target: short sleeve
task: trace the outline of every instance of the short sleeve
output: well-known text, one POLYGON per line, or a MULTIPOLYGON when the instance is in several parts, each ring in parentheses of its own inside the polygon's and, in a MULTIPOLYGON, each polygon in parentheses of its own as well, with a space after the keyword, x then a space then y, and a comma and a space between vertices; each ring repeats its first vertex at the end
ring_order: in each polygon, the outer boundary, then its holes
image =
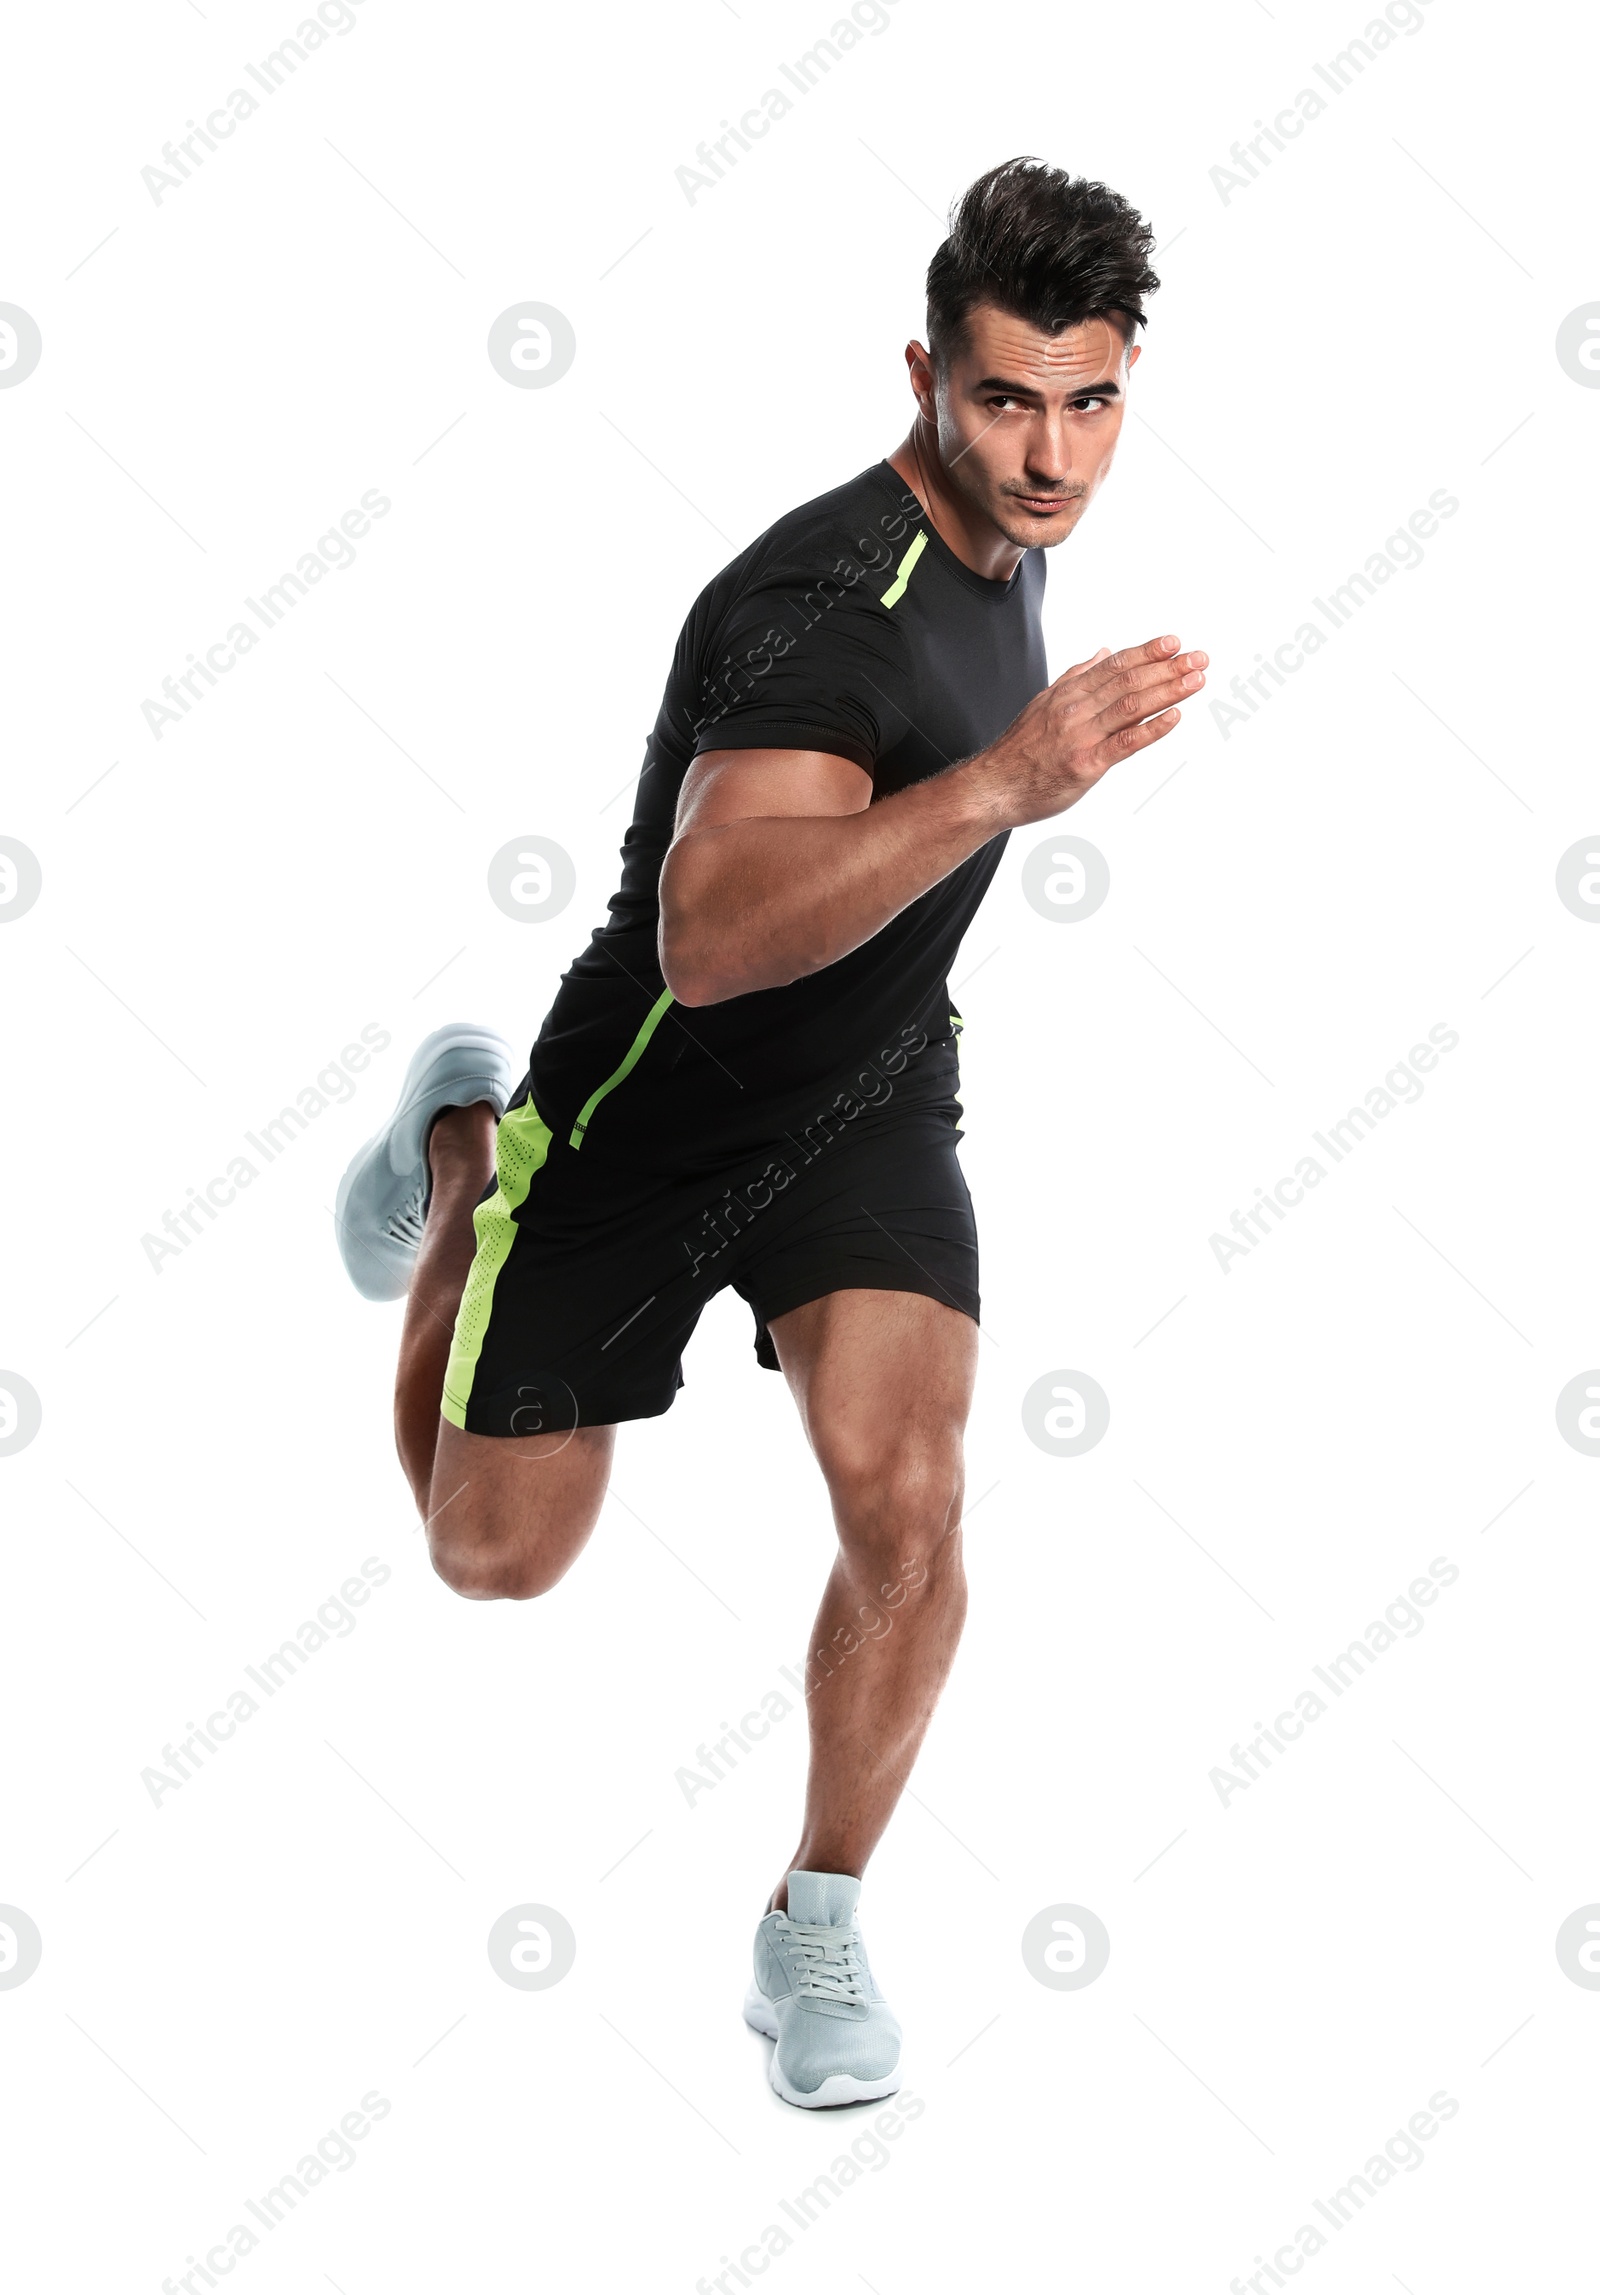
POLYGON ((909 680, 908 646, 903 626, 881 600, 890 577, 864 568, 849 550, 841 550, 822 575, 787 569, 767 573, 731 603, 710 647, 702 680, 702 714, 695 727, 695 753, 750 747, 820 750, 844 756, 870 774, 902 727, 909 680))

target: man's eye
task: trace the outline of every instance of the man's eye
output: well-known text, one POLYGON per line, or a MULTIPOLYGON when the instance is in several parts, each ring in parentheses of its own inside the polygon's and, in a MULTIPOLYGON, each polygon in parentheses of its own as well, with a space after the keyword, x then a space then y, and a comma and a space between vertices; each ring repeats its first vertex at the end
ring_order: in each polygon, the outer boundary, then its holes
POLYGON ((1111 404, 1110 399, 1102 395, 1090 394, 1071 403, 1075 411, 1087 411, 1090 407, 1103 408, 1111 404))

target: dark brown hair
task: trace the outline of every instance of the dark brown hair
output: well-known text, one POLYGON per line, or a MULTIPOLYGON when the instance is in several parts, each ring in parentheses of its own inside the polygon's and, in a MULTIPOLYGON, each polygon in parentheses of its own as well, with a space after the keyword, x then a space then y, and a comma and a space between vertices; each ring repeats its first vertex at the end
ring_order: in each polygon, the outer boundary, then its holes
POLYGON ((993 167, 970 186, 952 210, 949 235, 937 250, 927 271, 928 341, 936 363, 942 367, 961 345, 966 317, 975 304, 987 301, 1051 334, 1093 318, 1118 319, 1126 336, 1145 321, 1144 299, 1161 284, 1148 263, 1155 233, 1128 202, 1105 185, 1022 155, 993 167))

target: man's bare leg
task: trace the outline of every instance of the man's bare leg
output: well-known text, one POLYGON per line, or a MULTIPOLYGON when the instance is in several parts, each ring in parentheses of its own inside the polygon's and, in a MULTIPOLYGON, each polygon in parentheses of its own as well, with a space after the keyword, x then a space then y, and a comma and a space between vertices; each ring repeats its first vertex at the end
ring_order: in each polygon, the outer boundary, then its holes
POLYGON ((605 1495, 615 1430, 607 1426, 562 1435, 494 1438, 465 1434, 440 1416, 440 1403, 459 1303, 477 1246, 472 1213, 493 1173, 496 1116, 489 1103, 444 1110, 432 1125, 428 1147, 432 1185, 427 1219, 408 1294, 396 1378, 395 1427, 399 1457, 424 1522, 435 1569, 457 1591, 476 1598, 524 1598, 548 1591, 564 1574, 592 1532, 605 1495))
POLYGON ((471 1213, 493 1174, 497 1121, 494 1106, 484 1103, 444 1110, 433 1123, 427 1149, 431 1178, 430 1205, 407 1297, 397 1368, 394 1411, 397 1449, 420 1513, 428 1513, 440 1424, 440 1403, 458 1307, 477 1244, 471 1213))
POLYGON ((809 1644, 807 1675, 811 1754, 803 1835, 768 1909, 786 1907, 788 1870, 861 1875, 899 1799, 953 1660, 967 1606, 960 1529, 963 1488, 963 1436, 976 1370, 978 1328, 965 1314, 920 1295, 850 1289, 836 1292, 775 1319, 772 1336, 831 1495, 840 1545, 809 1644))

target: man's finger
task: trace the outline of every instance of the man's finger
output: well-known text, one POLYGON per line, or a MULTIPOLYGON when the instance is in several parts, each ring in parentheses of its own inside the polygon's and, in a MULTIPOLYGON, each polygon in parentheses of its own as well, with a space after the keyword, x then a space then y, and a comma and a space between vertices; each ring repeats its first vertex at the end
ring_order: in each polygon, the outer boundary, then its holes
POLYGON ((1111 737, 1107 745, 1113 752, 1110 762, 1118 762, 1171 733, 1182 722, 1178 708, 1169 708, 1153 718, 1127 728, 1111 737))
POLYGON ((1102 677, 1165 662, 1178 653, 1181 641, 1174 634, 1149 639, 1139 646, 1122 649, 1093 663, 1102 677))
MULTIPOLYGON (((1103 648, 1080 672, 1083 688, 1088 693, 1107 691, 1120 679, 1125 687, 1133 680, 1145 681, 1159 674, 1177 659, 1180 641, 1176 636, 1168 635, 1146 640, 1142 645, 1109 652, 1103 648)), ((1183 658, 1186 667, 1196 658, 1203 667, 1207 658, 1203 656, 1183 658)))
MULTIPOLYGON (((1147 715, 1155 705, 1152 696, 1169 688, 1181 688, 1182 693, 1196 691, 1209 665, 1209 656, 1199 650, 1146 661, 1131 660, 1128 666, 1114 669, 1112 659, 1085 675, 1082 685, 1082 704, 1098 715, 1122 711, 1127 718, 1147 715), (1193 677, 1194 685, 1181 685, 1184 679, 1193 677)), ((1167 692, 1168 700, 1179 695, 1167 692)))
POLYGON ((1102 739, 1149 718, 1199 692, 1205 683, 1204 656, 1185 655, 1157 664, 1147 664, 1116 692, 1105 695, 1095 715, 1094 724, 1102 739))
POLYGON ((1111 649, 1102 645, 1092 657, 1085 661, 1072 665, 1062 673, 1057 683, 1069 678, 1074 678, 1108 658, 1111 649))

